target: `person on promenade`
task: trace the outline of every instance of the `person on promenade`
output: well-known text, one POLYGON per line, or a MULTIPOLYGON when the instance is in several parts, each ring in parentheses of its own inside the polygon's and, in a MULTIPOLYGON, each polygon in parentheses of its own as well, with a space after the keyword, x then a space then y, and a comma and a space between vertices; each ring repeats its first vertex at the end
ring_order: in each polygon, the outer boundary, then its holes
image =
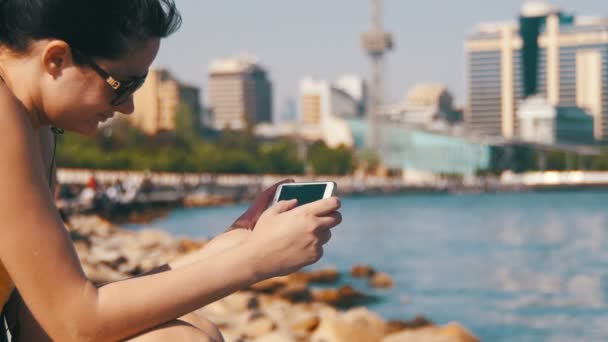
POLYGON ((5 326, 9 326, 13 341, 178 341, 223 340, 216 326, 191 312, 260 280, 291 273, 318 260, 323 255, 323 246, 331 237, 330 229, 341 223, 340 201, 335 197, 300 206, 294 201, 283 202, 266 209, 276 186, 260 194, 251 207, 227 232, 218 236, 200 251, 141 276, 100 286, 94 284, 86 278, 68 234, 53 201, 54 127, 84 134, 92 134, 100 122, 110 118, 115 111, 127 114, 134 112, 133 92, 142 84, 159 48, 160 40, 176 30, 182 21, 172 0, 0 0, 0 102, 3 130, 0 140, 0 219, 0 308, 4 307, 0 328, 0 339, 6 338, 5 326))

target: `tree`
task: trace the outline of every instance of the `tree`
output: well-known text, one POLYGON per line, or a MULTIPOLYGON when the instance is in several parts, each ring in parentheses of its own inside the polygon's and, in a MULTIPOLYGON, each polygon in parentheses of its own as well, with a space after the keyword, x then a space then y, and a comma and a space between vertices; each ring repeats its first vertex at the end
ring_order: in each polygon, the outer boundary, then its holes
POLYGON ((328 147, 322 142, 319 142, 312 145, 309 150, 308 156, 308 160, 315 174, 342 175, 352 173, 355 165, 355 159, 354 152, 345 146, 340 146, 336 148, 332 149, 328 147))

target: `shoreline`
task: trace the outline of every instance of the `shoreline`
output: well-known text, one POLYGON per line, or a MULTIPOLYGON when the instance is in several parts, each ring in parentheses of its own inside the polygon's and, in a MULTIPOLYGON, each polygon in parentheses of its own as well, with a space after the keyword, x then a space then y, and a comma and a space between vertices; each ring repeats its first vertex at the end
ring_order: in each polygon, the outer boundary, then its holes
MULTIPOLYGON (((173 210, 179 209, 214 208, 227 206, 244 205, 250 203, 251 199, 236 201, 227 199, 211 201, 186 203, 182 201, 152 203, 128 205, 123 205, 119 210, 115 210, 111 212, 97 212, 95 213, 116 224, 146 224, 168 216, 173 210)), ((380 193, 353 193, 345 195, 340 198, 360 198, 385 197, 430 196, 471 196, 487 194, 500 195, 526 193, 535 194, 533 193, 570 192, 608 192, 608 185, 604 186, 563 186, 555 187, 551 186, 537 187, 533 189, 528 189, 522 190, 515 187, 509 191, 474 191, 474 189, 448 192, 446 191, 412 191, 380 193)))
MULTIPOLYGON (((467 342, 478 341, 471 332, 458 323, 450 323, 440 326, 421 316, 408 319, 388 321, 364 306, 375 299, 349 285, 336 286, 342 272, 334 269, 322 269, 306 272, 298 272, 288 276, 266 280, 211 304, 197 311, 218 325, 227 341, 297 341, 324 340, 329 342, 374 341, 390 342, 414 340, 467 342), (314 288, 314 284, 323 284, 323 289, 314 288)), ((129 231, 113 224, 95 215, 73 217, 70 221, 70 233, 85 272, 90 279, 96 283, 116 281, 138 275, 168 262, 173 259, 204 246, 210 240, 194 240, 172 236, 163 230, 147 229, 129 231)), ((369 283, 379 288, 392 286, 392 280, 389 275, 361 265, 351 269, 351 276, 368 279, 369 283)))

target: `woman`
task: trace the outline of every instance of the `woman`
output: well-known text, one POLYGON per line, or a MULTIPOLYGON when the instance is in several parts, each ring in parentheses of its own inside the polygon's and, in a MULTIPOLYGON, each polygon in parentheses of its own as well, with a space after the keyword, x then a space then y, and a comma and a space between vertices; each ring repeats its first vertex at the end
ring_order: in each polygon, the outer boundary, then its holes
POLYGON ((118 112, 129 114, 134 110, 132 94, 142 84, 159 48, 160 40, 175 31, 180 23, 180 17, 172 0, 0 0, 0 101, 3 129, 0 139, 0 219, 0 308, 6 304, 10 291, 17 289, 23 300, 11 300, 5 311, 15 341, 113 341, 117 340, 154 341, 223 340, 220 333, 212 324, 190 312, 260 280, 289 273, 315 262, 322 256, 323 246, 331 237, 330 229, 340 223, 339 199, 332 198, 297 207, 296 201, 282 202, 265 211, 275 187, 261 194, 250 209, 236 223, 234 228, 216 238, 203 250, 143 276, 96 287, 85 277, 72 244, 54 205, 52 192, 53 140, 51 126, 83 134, 92 134, 100 123, 118 112))

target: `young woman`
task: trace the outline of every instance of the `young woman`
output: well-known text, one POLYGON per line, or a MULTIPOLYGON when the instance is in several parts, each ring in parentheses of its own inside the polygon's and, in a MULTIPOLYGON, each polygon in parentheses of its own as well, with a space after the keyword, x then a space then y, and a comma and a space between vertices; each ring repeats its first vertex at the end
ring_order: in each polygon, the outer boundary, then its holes
POLYGON ((180 17, 172 0, 0 0, 0 112, 2 125, 0 163, 0 306, 4 308, 14 341, 114 341, 118 340, 159 341, 222 340, 221 335, 212 324, 190 312, 257 281, 289 273, 315 262, 322 256, 323 246, 331 237, 330 229, 340 223, 339 199, 332 198, 297 207, 295 201, 282 202, 265 211, 275 187, 261 194, 249 210, 235 223, 235 228, 219 236, 201 251, 143 276, 97 287, 86 278, 62 221, 55 208, 52 194, 53 142, 51 126, 83 134, 94 133, 98 124, 118 112, 129 115, 134 109, 132 94, 142 84, 159 48, 160 40, 179 28, 180 17), (6 305, 11 292, 17 291, 22 299, 12 300, 6 305))

